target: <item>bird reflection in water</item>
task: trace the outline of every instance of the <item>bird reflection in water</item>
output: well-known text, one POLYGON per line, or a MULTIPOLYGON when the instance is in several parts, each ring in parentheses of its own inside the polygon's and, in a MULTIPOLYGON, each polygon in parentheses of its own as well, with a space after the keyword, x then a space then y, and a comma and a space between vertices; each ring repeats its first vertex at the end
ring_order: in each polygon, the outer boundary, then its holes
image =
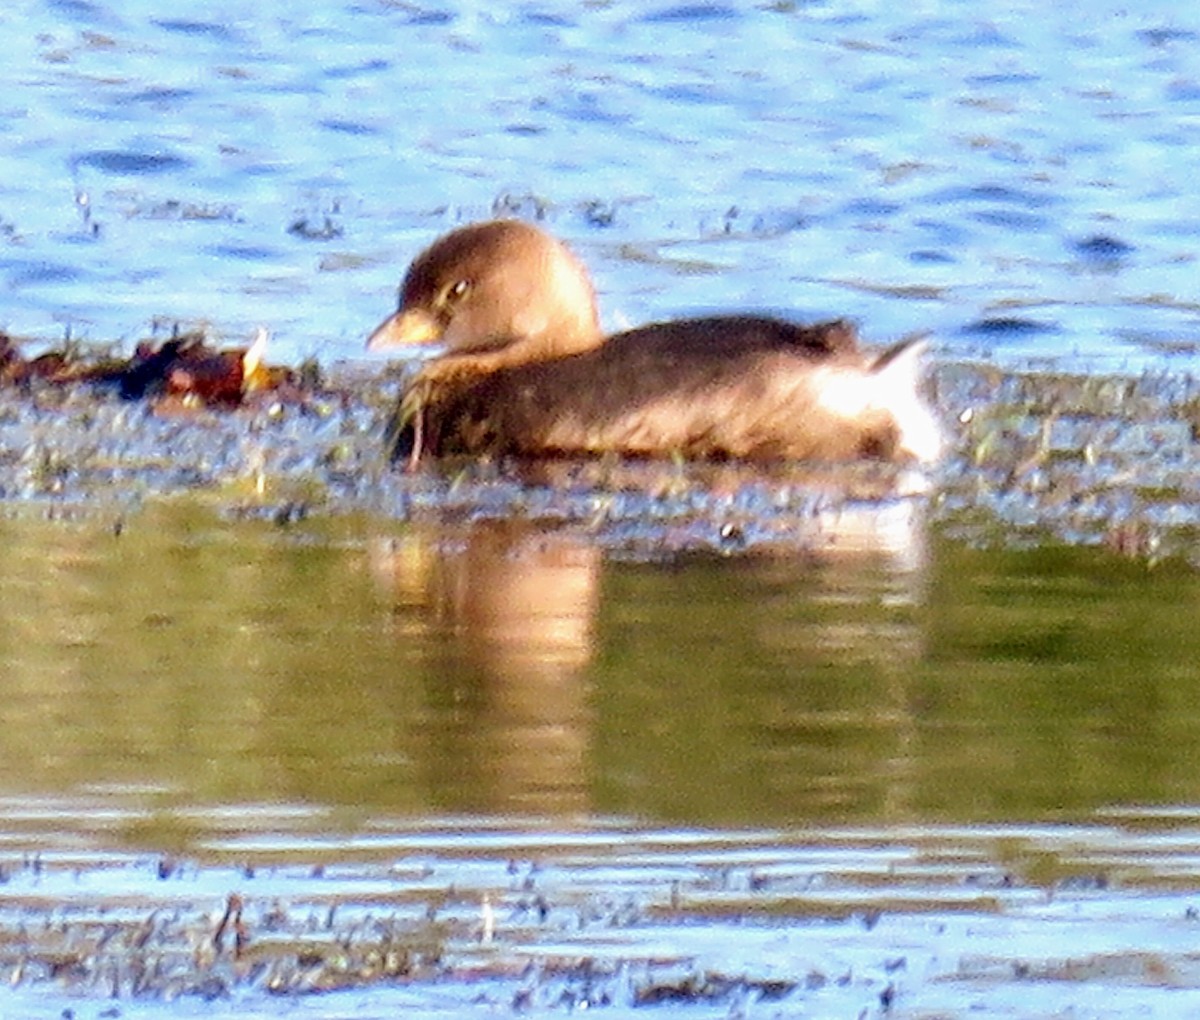
MULTIPOLYGON (((717 739, 731 755, 754 755, 758 748, 733 746, 756 727, 786 725, 786 718, 807 718, 815 703, 829 698, 829 667, 872 665, 872 697, 846 709, 875 734, 881 725, 903 743, 908 726, 906 675, 922 654, 922 629, 913 610, 925 600, 926 546, 921 499, 883 499, 871 492, 837 499, 832 488, 811 512, 793 511, 770 523, 776 540, 733 551, 680 552, 680 536, 724 531, 718 519, 656 521, 639 515, 638 532, 648 545, 634 558, 660 564, 603 562, 625 525, 566 525, 515 518, 465 524, 414 524, 402 537, 376 544, 374 567, 391 603, 398 648, 422 679, 424 711, 414 751, 438 810, 563 818, 612 809, 593 800, 613 765, 648 757, 658 762, 653 785, 701 782, 694 773, 671 778, 689 743, 717 739), (596 649, 605 640, 598 622, 602 571, 610 571, 609 596, 646 600, 614 607, 630 625, 602 663, 596 649), (743 675, 760 677, 765 666, 772 680, 763 690, 747 688, 743 675), (747 726, 718 722, 748 711, 747 726)), ((708 775, 703 785, 721 784, 721 776, 708 775)))
POLYGON ((600 561, 600 549, 566 533, 542 530, 526 522, 498 521, 473 526, 464 531, 421 531, 377 547, 374 564, 378 578, 388 584, 398 606, 418 607, 435 638, 429 693, 431 724, 427 730, 430 768, 442 774, 431 784, 455 800, 446 809, 560 817, 588 813, 588 665, 592 659, 600 561), (462 802, 463 791, 474 791, 469 802, 462 802))

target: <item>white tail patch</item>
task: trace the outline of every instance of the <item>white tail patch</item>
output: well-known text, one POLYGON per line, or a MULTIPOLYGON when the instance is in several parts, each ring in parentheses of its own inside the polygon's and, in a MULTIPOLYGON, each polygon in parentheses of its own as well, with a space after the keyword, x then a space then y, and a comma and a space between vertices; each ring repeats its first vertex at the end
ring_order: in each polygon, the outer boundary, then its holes
POLYGON ((945 446, 938 418, 920 393, 924 357, 929 345, 923 340, 901 342, 884 352, 872 365, 871 373, 875 381, 877 408, 887 410, 895 419, 900 435, 899 447, 921 463, 933 463, 940 459, 945 446))
POLYGON ((867 368, 830 367, 818 370, 814 384, 818 405, 827 413, 852 422, 883 411, 892 418, 899 432, 899 450, 921 463, 935 463, 943 452, 943 440, 938 420, 920 393, 922 361, 928 345, 924 340, 902 342, 880 354, 867 368))

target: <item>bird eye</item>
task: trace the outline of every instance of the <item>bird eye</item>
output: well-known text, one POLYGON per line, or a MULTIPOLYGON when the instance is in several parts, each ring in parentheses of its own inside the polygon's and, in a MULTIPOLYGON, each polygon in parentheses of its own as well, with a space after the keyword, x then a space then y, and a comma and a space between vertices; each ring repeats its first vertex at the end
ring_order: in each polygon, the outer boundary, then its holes
POLYGON ((469 292, 471 285, 470 281, 462 278, 449 287, 445 293, 444 301, 448 304, 452 304, 460 300, 469 292))

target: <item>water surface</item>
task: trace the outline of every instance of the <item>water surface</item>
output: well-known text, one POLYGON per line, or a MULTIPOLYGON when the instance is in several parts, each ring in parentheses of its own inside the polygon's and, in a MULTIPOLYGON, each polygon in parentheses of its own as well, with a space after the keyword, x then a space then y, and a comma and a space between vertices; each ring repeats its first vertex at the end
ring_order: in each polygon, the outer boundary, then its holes
POLYGON ((925 532, 918 516, 906 532, 881 531, 854 549, 840 533, 819 546, 727 556, 697 551, 646 563, 606 552, 578 528, 509 520, 437 526, 335 516, 289 524, 232 521, 193 501, 172 501, 147 508, 115 535, 108 520, 61 523, 21 514, 1 523, 0 597, 3 601, 0 790, 63 796, 94 789, 145 789, 145 810, 247 803, 308 805, 362 824, 376 815, 467 814, 572 819, 614 815, 662 824, 799 826, 1088 818, 1110 805, 1192 803, 1200 796, 1194 769, 1200 687, 1188 666, 1198 652, 1188 609, 1200 596, 1200 580, 1183 564, 1146 565, 1103 550, 1049 546, 1023 551, 978 550, 925 532))
POLYGON ((8 55, 0 75, 0 282, 7 293, 0 325, 50 341, 70 332, 126 343, 157 324, 204 322, 228 338, 270 327, 278 359, 354 357, 412 255, 448 226, 502 212, 539 218, 578 246, 599 279, 606 322, 612 326, 708 308, 776 308, 800 316, 851 315, 879 340, 931 329, 943 354, 1134 368, 1164 364, 1194 370, 1197 330, 1192 193, 1200 86, 1196 16, 1171 2, 1058 9, 1030 3, 626 5, 551 2, 496 10, 464 2, 429 6, 324 0, 303 7, 218 5, 168 14, 152 3, 15 3, 0 15, 8 55))
POLYGON ((1200 699, 1190 612, 1200 588, 1194 569, 1079 546, 987 551, 945 537, 915 512, 897 520, 828 519, 804 541, 731 555, 708 551, 630 557, 579 526, 513 519, 395 521, 370 515, 241 520, 209 499, 153 501, 116 530, 107 511, 58 518, 13 511, 0 523, 0 733, 0 975, 22 1016, 94 1015, 116 995, 120 1011, 276 1015, 286 1009, 441 1015, 488 1010, 557 1014, 568 1006, 725 1016, 731 1008, 977 1016, 1117 1016, 1147 1003, 1164 1016, 1189 1015, 1200 984, 1194 961, 1200 790, 1194 768, 1200 699))

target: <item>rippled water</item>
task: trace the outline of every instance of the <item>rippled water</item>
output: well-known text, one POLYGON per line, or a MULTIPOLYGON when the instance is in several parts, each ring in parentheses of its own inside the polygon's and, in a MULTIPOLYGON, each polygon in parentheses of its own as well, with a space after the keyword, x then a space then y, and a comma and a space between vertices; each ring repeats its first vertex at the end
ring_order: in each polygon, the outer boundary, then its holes
POLYGON ((945 539, 902 502, 816 519, 805 542, 734 556, 687 552, 628 558, 579 525, 513 520, 458 521, 449 506, 407 523, 344 515, 270 522, 178 498, 145 508, 117 529, 103 508, 55 521, 28 511, 0 520, 0 982, 0 1007, 27 1016, 120 1015, 445 1015, 576 1010, 723 1017, 741 1009, 773 1015, 1052 1016, 1191 1015, 1200 994, 1194 942, 1200 873, 1199 689, 1196 682, 1195 571, 1089 549, 975 550, 945 539))
MULTIPOLYGON (((43 848, 30 837, 9 838, 14 850, 28 843, 39 850, 7 861, 0 896, 0 974, 12 987, 1 998, 11 1015, 61 1017, 63 1001, 74 1016, 360 1016, 557 1015, 595 1009, 603 1016, 768 1016, 1186 1017, 1200 1007, 1200 967, 1192 947, 1197 923, 1195 889, 1200 836, 1195 814, 1117 813, 1086 826, 839 828, 816 832, 669 829, 652 832, 620 824, 549 830, 464 818, 414 825, 381 819, 367 830, 308 840, 271 835, 269 825, 294 826, 295 813, 260 811, 210 819, 196 860, 43 848)), ((0 805, 15 824, 36 833, 47 820, 47 805, 4 800, 0 805)), ((83 823, 105 830, 137 820, 120 811, 75 806, 83 823)))
POLYGON ((103 340, 136 338, 154 322, 207 321, 221 335, 240 337, 262 323, 277 334, 276 358, 355 356, 412 254, 449 225, 502 211, 541 216, 578 246, 596 272, 609 325, 713 307, 781 308, 802 316, 850 314, 877 338, 931 329, 944 356, 1067 359, 1121 366, 1167 363, 1192 370, 1199 331, 1193 248, 1200 229, 1192 204, 1200 98, 1199 19, 1175 2, 1056 7, 1030 3, 537 5, 403 4, 381 1, 187 7, 63 0, 9 4, 0 15, 7 53, 0 74, 0 325, 49 340, 69 330, 103 340))
POLYGON ((1200 654, 1186 608, 1200 600, 1200 580, 1179 564, 1149 567, 1101 550, 976 551, 931 535, 903 504, 817 521, 809 542, 735 557, 697 551, 650 563, 599 547, 586 527, 515 521, 407 525, 352 518, 239 522, 182 501, 142 511, 116 534, 109 519, 46 523, 24 516, 0 522, 0 658, 0 793, 123 791, 165 826, 156 838, 188 848, 191 811, 240 805, 309 804, 320 826, 334 816, 358 825, 377 815, 476 815, 563 821, 614 816, 672 825, 738 826, 1085 820, 1113 805, 1200 803, 1197 680, 1183 667, 1200 654))

